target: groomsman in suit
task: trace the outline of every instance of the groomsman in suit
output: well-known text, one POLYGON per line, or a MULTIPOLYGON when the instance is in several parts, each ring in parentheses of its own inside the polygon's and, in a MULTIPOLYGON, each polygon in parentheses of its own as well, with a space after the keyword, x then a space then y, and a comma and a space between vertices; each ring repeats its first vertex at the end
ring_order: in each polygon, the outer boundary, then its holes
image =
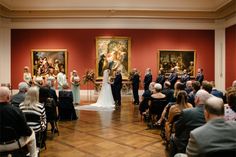
POLYGON ((132 81, 132 88, 133 92, 134 104, 138 105, 139 103, 139 97, 138 93, 139 87, 139 81, 140 77, 136 68, 134 68, 133 71, 133 75, 131 79, 132 81))
POLYGON ((176 73, 176 69, 174 68, 171 69, 171 74, 169 75, 168 80, 170 81, 171 85, 171 89, 174 89, 174 86, 178 79, 178 74, 176 73))
POLYGON ((196 81, 200 82, 201 85, 203 80, 204 80, 203 69, 202 68, 198 68, 198 72, 196 77, 196 81))
POLYGON ((186 69, 184 69, 183 73, 180 79, 180 82, 184 84, 186 87, 186 82, 190 80, 190 78, 189 74, 188 74, 186 69))
POLYGON ((119 70, 117 70, 115 76, 113 84, 114 95, 113 95, 116 105, 121 106, 121 96, 122 82, 122 78, 121 71, 119 70))
POLYGON ((160 68, 157 79, 156 78, 156 83, 158 83, 162 85, 162 87, 164 87, 165 77, 164 73, 163 68, 160 68))
POLYGON ((144 81, 144 89, 145 91, 149 89, 149 85, 152 81, 152 77, 151 70, 152 69, 148 68, 146 70, 144 81))

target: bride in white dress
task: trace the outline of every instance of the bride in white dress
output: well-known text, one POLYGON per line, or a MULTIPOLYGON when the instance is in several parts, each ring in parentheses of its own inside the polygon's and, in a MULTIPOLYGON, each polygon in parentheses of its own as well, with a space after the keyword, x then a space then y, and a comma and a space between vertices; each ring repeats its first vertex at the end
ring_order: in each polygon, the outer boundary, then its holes
POLYGON ((102 87, 100 92, 96 103, 88 105, 78 106, 77 105, 76 109, 80 110, 84 110, 101 111, 110 111, 114 110, 115 104, 114 106, 114 101, 112 93, 111 86, 109 80, 109 75, 110 71, 109 69, 105 69, 103 73, 103 80, 102 87))

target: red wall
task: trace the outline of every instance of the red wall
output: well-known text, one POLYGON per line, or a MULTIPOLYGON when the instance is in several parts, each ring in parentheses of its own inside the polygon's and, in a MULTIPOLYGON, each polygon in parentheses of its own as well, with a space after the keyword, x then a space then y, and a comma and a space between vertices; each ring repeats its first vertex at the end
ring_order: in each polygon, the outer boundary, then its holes
POLYGON ((235 25, 226 29, 226 88, 232 86, 232 83, 235 79, 236 81, 236 61, 235 63, 236 55, 236 25, 235 25))
MULTIPOLYGON (((204 70, 206 80, 214 80, 214 30, 156 30, 134 29, 135 30, 127 29, 13 29, 11 32, 11 81, 13 88, 17 88, 17 84, 22 80, 23 66, 28 65, 31 69, 31 49, 68 49, 68 69, 69 73, 73 69, 77 69, 80 76, 82 76, 87 68, 95 68, 95 54, 96 50, 95 41, 95 36, 124 36, 131 37, 131 68, 135 67, 141 71, 143 76, 146 68, 149 67, 153 70, 154 78, 156 77, 157 69, 157 53, 158 49, 170 49, 177 50, 179 49, 196 50, 196 68, 201 66, 204 70)), ((87 87, 82 86, 82 90, 87 87)))

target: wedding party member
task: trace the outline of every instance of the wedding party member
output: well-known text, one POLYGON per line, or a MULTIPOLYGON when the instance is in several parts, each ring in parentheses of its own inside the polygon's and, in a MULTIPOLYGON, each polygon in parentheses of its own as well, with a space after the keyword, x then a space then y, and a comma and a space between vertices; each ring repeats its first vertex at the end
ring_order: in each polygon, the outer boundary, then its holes
POLYGON ((80 78, 76 70, 73 70, 71 74, 70 80, 71 84, 72 91, 73 95, 73 102, 75 105, 79 105, 80 101, 80 78))
POLYGON ((144 82, 144 89, 145 91, 149 89, 149 85, 152 81, 152 76, 151 69, 149 68, 147 68, 145 73, 144 82))
POLYGON ((65 73, 65 69, 63 68, 62 67, 60 71, 57 75, 58 89, 60 92, 63 88, 63 85, 66 84, 68 84, 67 81, 65 73))
POLYGON ((54 74, 54 68, 50 66, 49 69, 49 71, 47 75, 46 76, 46 82, 51 88, 55 89, 54 85, 55 87, 55 82, 56 80, 54 74))
POLYGON ((200 82, 201 85, 204 79, 203 70, 202 68, 198 68, 197 72, 196 81, 200 82))
POLYGON ((42 86, 44 82, 43 77, 42 77, 40 68, 39 68, 36 75, 34 76, 33 81, 34 85, 37 85, 35 86, 41 87, 42 86))
POLYGON ((112 93, 111 84, 109 79, 110 69, 105 69, 103 73, 103 78, 102 87, 101 89, 96 103, 88 105, 78 106, 76 106, 76 109, 80 110, 84 110, 101 111, 113 111, 115 106, 114 103, 114 99, 112 93))
POLYGON ((174 89, 175 83, 176 83, 178 79, 178 75, 175 68, 172 68, 171 70, 171 74, 169 75, 168 80, 169 80, 171 84, 171 88, 174 89))
POLYGON ((112 85, 114 90, 114 94, 113 99, 114 97, 115 103, 116 105, 121 106, 121 96, 122 82, 122 78, 121 71, 119 70, 117 70, 115 76, 114 81, 112 85))
POLYGON ((31 85, 32 81, 32 77, 30 72, 29 71, 29 67, 27 66, 24 67, 23 80, 29 85, 31 85))
MULTIPOLYGON (((23 114, 20 109, 9 104, 10 94, 10 90, 6 87, 0 87, 0 116, 1 114, 0 123, 0 127, 2 128, 6 127, 10 127, 14 129, 15 130, 18 137, 20 137, 19 142, 23 148, 26 144, 30 153, 30 157, 38 157, 37 153, 35 135, 33 130, 29 128, 27 124, 23 114)), ((4 144, 0 144, 0 152, 15 150, 19 148, 17 141, 12 143, 4 144)), ((8 132, 3 132, 5 131, 1 129, 0 140, 1 143, 12 140, 11 134, 8 132)))
POLYGON ((188 74, 186 69, 184 69, 183 72, 182 77, 181 75, 180 82, 183 83, 186 87, 186 82, 190 80, 190 78, 189 74, 188 74))
POLYGON ((131 79, 132 83, 132 87, 133 93, 134 104, 138 105, 139 103, 139 94, 138 96, 139 85, 140 77, 138 72, 136 68, 134 68, 133 71, 133 75, 131 79))
POLYGON ((163 68, 160 68, 159 72, 158 73, 158 77, 156 79, 156 83, 158 83, 162 85, 162 87, 164 87, 165 77, 164 73, 163 68))

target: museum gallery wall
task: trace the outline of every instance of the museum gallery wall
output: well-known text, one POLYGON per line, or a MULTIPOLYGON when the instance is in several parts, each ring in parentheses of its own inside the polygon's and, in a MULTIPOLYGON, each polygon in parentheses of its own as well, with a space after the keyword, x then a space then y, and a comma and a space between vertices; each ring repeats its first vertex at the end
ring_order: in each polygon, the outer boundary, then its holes
POLYGON ((228 87, 232 85, 232 83, 236 78, 236 25, 235 25, 226 29, 226 87, 228 87))
MULTIPOLYGON (((96 69, 96 37, 101 36, 116 36, 129 37, 131 41, 130 68, 135 67, 141 71, 142 79, 146 68, 149 67, 153 70, 153 76, 156 77, 157 73, 157 54, 158 50, 194 50, 196 53, 196 68, 201 66, 204 70, 206 80, 214 80, 214 30, 157 30, 135 29, 13 29, 11 32, 11 82, 14 89, 16 89, 19 82, 22 81, 22 75, 24 66, 27 65, 32 69, 31 56, 31 49, 67 49, 67 71, 69 72, 76 68, 81 78, 87 69, 96 69)), ((82 85, 80 89, 86 89, 86 85, 82 85)))

